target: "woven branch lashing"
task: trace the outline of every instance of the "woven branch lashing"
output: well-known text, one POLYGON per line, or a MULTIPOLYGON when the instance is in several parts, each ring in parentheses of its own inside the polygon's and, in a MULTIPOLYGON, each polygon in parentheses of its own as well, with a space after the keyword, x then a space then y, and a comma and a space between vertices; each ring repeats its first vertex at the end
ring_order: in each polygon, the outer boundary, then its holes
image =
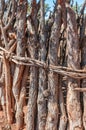
POLYGON ((0 58, 3 58, 3 54, 5 53, 8 55, 6 55, 9 61, 11 61, 15 63, 16 64, 30 66, 40 67, 46 69, 46 71, 53 71, 54 72, 62 75, 71 77, 75 79, 82 79, 86 78, 86 71, 84 70, 74 70, 70 68, 61 66, 57 66, 49 65, 46 63, 44 63, 38 60, 27 57, 21 57, 17 56, 12 53, 8 52, 8 51, 1 47, 0 48, 0 58))

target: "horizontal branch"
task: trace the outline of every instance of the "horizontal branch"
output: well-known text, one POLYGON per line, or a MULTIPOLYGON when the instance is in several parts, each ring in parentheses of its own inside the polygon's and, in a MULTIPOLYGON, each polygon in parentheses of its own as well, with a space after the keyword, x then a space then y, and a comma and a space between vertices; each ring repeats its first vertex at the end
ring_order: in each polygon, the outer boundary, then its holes
POLYGON ((74 91, 85 92, 86 92, 86 88, 75 88, 74 91))
POLYGON ((72 69, 67 67, 59 66, 49 65, 46 63, 42 62, 38 60, 33 59, 28 57, 23 57, 17 56, 10 52, 9 52, 5 49, 1 47, 0 48, 1 51, 0 52, 1 57, 2 55, 1 59, 3 56, 3 52, 10 55, 9 56, 8 58, 7 56, 8 59, 16 64, 22 65, 33 66, 37 67, 41 67, 48 71, 53 71, 54 72, 62 75, 71 77, 75 79, 82 79, 86 78, 86 71, 84 70, 76 70, 78 69, 74 70, 72 69))

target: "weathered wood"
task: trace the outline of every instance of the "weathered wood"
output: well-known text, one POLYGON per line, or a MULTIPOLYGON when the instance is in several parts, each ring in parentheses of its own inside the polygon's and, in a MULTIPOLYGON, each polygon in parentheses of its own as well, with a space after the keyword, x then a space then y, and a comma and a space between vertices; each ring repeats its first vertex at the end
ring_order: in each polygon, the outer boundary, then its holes
MULTIPOLYGON (((67 4, 67 39, 68 55, 68 67, 69 67, 75 70, 76 69, 80 69, 80 57, 79 53, 80 55, 79 44, 78 33, 76 21, 76 17, 74 12, 71 7, 67 4)), ((80 87, 80 83, 79 80, 71 79, 73 78, 68 78, 68 84, 67 99, 67 108, 68 118, 69 126, 69 130, 75 130, 73 129, 79 130, 83 130, 82 123, 82 114, 80 104, 80 96, 79 92, 74 91, 73 89, 76 88, 80 87)))
MULTIPOLYGON (((36 67, 30 67, 30 81, 29 96, 28 106, 27 117, 27 123, 26 130, 35 130, 36 128, 36 122, 37 116, 36 118, 37 103, 37 98, 38 82, 38 71, 36 67)), ((31 28, 33 28, 31 37, 28 37, 28 43, 29 45, 28 50, 31 58, 33 58, 37 59, 37 54, 38 56, 37 51, 37 42, 38 44, 37 35, 37 23, 36 25, 37 21, 37 11, 36 4, 36 0, 31 0, 32 9, 31 12, 31 18, 32 19, 28 19, 28 21, 30 20, 31 22, 31 28)), ((29 34, 31 32, 29 29, 29 34)), ((29 28, 29 24, 28 27, 29 28)))
POLYGON ((30 0, 30 11, 27 15, 27 4, 28 0, 0 0, 0 56, 3 60, 4 71, 0 79, 0 93, 1 101, 4 112, 6 111, 6 116, 9 124, 12 120, 12 112, 14 112, 16 119, 15 119, 17 127, 16 130, 23 130, 24 124, 24 115, 23 111, 25 99, 28 98, 27 111, 26 115, 27 117, 26 126, 26 130, 81 130, 86 129, 86 87, 86 62, 85 58, 86 52, 86 47, 85 26, 86 20, 84 20, 84 11, 86 4, 86 0, 85 1, 80 13, 76 19, 76 15, 72 9, 69 5, 71 0, 60 0, 56 1, 55 7, 52 13, 51 12, 48 21, 45 16, 44 5, 44 0, 30 0), (68 67, 58 66, 58 64, 63 65, 65 61, 68 62, 68 67), (28 70, 30 66, 30 78, 27 83, 28 70), (27 98, 26 92, 27 86, 26 88, 26 83, 28 84, 28 89, 27 93, 29 96, 27 98), (64 39, 67 44, 67 48, 64 49, 64 39), (63 75, 66 77, 61 80, 59 75, 63 75), (1 100, 5 98, 4 92, 6 95, 6 102, 1 100), (80 69, 80 62, 82 62, 82 69, 80 69), (61 54, 58 48, 60 48, 59 43, 61 46, 61 54), (81 82, 81 89, 80 86, 80 79, 82 79, 81 82), (80 38, 81 45, 78 43, 80 38), (82 47, 82 53, 81 51, 79 47, 82 47), (67 56, 63 56, 63 52, 67 56), (63 93, 67 90, 67 94, 63 93), (5 81, 4 80, 4 73, 5 75, 5 81), (61 29, 64 25, 64 27, 61 31, 61 29), (6 54, 3 56, 3 52, 6 54), (3 82, 5 82, 5 86, 4 86, 3 82), (66 87, 68 82, 68 88, 66 87), (80 95, 80 92, 84 92, 80 95), (66 101, 66 97, 67 95, 67 103, 66 101), (78 24, 78 30, 77 27, 77 22, 78 24), (5 89, 3 93, 4 87, 5 89), (9 95, 11 98, 10 100, 9 95), (65 82, 62 81, 65 80, 65 82))
MULTIPOLYGON (((74 91, 85 92, 86 92, 86 88, 74 88, 74 91)), ((82 87, 83 87, 83 86, 82 85, 82 87)))
POLYGON ((57 129, 62 130, 66 130, 67 122, 67 118, 66 111, 65 107, 63 94, 62 89, 62 82, 61 78, 63 77, 59 77, 60 82, 59 83, 59 99, 60 111, 61 115, 60 116, 59 128, 57 129))
MULTIPOLYGON (((46 74, 46 70, 45 70, 41 68, 39 68, 39 81, 38 96, 38 101, 37 99, 38 107, 38 130, 45 130, 46 121, 47 111, 47 105, 46 98, 43 93, 44 93, 44 92, 47 88, 47 83, 46 74)), ((45 16, 44 5, 44 0, 41 0, 40 3, 40 60, 45 63, 46 61, 46 56, 47 58, 46 53, 47 55, 46 49, 46 45, 45 30, 45 18, 44 14, 45 16)))
POLYGON ((7 121, 6 107, 6 97, 5 84, 5 73, 4 70, 5 72, 4 68, 5 69, 4 67, 3 60, 0 60, 0 98, 1 104, 0 104, 2 107, 4 115, 5 121, 7 121))
POLYGON ((28 107, 27 118, 27 130, 35 130, 36 126, 35 122, 36 123, 35 121, 36 115, 36 110, 37 106, 36 108, 37 98, 37 77, 36 79, 37 75, 38 72, 35 67, 31 67, 30 70, 31 74, 30 72, 30 82, 29 95, 28 107))
MULTIPOLYGON (((86 16, 83 15, 83 19, 81 31, 81 46, 82 44, 81 49, 81 61, 82 69, 84 69, 85 71, 86 67, 86 35, 85 37, 86 33, 85 31, 86 27, 86 16)), ((86 83, 86 79, 83 79, 82 82, 82 90, 85 90, 85 91, 82 92, 84 92, 83 95, 83 111, 84 109, 83 114, 83 125, 85 130, 86 128, 86 83)))
MULTIPOLYGON (((25 37, 26 21, 27 5, 27 0, 23 0, 21 1, 19 0, 17 8, 17 17, 16 15, 17 21, 17 25, 18 23, 17 28, 17 46, 16 50, 17 52, 17 56, 24 56, 25 54, 25 48, 26 42, 25 37)), ((21 87, 22 78, 24 70, 24 66, 16 65, 16 66, 13 79, 13 92, 16 103, 17 111, 16 109, 16 114, 17 130, 23 129, 22 128, 24 123, 23 120, 20 119, 23 119, 23 108, 21 107, 23 103, 23 99, 22 98, 21 103, 19 99, 20 99, 21 87), (19 109, 20 107, 20 111, 19 109)), ((24 98, 24 97, 25 96, 21 97, 24 98)))
POLYGON ((6 111, 7 117, 7 121, 10 125, 12 122, 12 109, 11 98, 9 97, 11 97, 12 83, 11 78, 10 65, 9 61, 7 60, 5 54, 3 60, 3 61, 5 72, 5 85, 6 99, 6 111))
MULTIPOLYGON (((58 114, 59 113, 58 106, 58 75, 51 71, 48 74, 48 90, 50 91, 50 95, 48 101, 48 112, 46 126, 46 130, 51 130, 49 129, 57 130, 58 114)), ((62 6, 58 5, 55 13, 55 20, 51 31, 51 35, 49 43, 49 58, 48 56, 49 64, 52 65, 57 65, 58 63, 57 55, 57 51, 59 46, 59 40, 61 25, 61 7, 62 6)))
POLYGON ((16 105, 17 108, 16 113, 16 119, 17 125, 17 129, 20 129, 20 125, 21 123, 21 128, 25 127, 23 126, 24 124, 23 125, 24 121, 24 116, 23 109, 25 101, 26 89, 26 83, 28 76, 28 71, 29 67, 25 67, 23 73, 23 75, 21 83, 21 87, 19 99, 16 105))

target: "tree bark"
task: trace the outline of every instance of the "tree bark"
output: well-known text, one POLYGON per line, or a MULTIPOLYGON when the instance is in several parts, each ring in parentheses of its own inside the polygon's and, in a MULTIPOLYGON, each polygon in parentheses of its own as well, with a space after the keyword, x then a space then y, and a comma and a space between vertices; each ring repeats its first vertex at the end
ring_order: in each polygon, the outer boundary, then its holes
MULTIPOLYGON (((81 31, 82 36, 81 34, 81 36, 82 40, 81 38, 81 46, 82 44, 81 51, 81 59, 82 69, 85 70, 86 68, 86 39, 85 35, 86 21, 86 17, 83 17, 83 23, 81 31)), ((83 117, 83 125, 85 130, 86 130, 86 91, 83 93, 83 110, 84 108, 83 117)), ((84 89, 85 88, 86 90, 86 83, 86 79, 83 79, 82 82, 82 89, 84 89)))
MULTIPOLYGON (((30 81, 29 96, 28 106, 27 117, 27 123, 26 130, 35 130, 36 128, 36 120, 37 116, 36 118, 37 103, 37 99, 38 83, 38 69, 35 67, 30 67, 30 81)), ((31 35, 31 37, 28 37, 28 43, 29 45, 28 50, 31 58, 36 59, 37 59, 38 55, 37 50, 37 43, 38 45, 37 36, 37 11, 36 4, 37 6, 36 1, 37 0, 31 0, 32 9, 31 12, 31 17, 28 21, 30 22, 32 30, 32 32, 30 32, 31 31, 29 27, 29 31, 29 32, 31 35)))
MULTIPOLYGON (((46 130, 57 130, 58 114, 59 113, 58 106, 58 75, 51 71, 50 71, 48 75, 48 90, 50 91, 50 95, 48 101, 48 112, 46 126, 46 130)), ((61 7, 62 6, 58 5, 55 13, 55 20, 52 28, 51 35, 49 43, 49 58, 48 56, 49 64, 52 65, 57 65, 58 63, 57 55, 59 44, 60 31, 61 27, 61 7)))
MULTIPOLYGON (((39 68, 39 82, 38 97, 38 101, 37 99, 38 107, 38 130, 45 130, 46 121, 47 111, 47 105, 46 98, 44 94, 44 90, 45 92, 47 88, 47 85, 46 80, 47 82, 46 75, 46 70, 45 70, 41 68, 39 68)), ((44 0, 41 0, 40 3, 40 14, 41 12, 40 17, 40 59, 42 62, 46 62, 46 53, 47 55, 46 50, 46 45, 45 30, 45 20, 44 16, 45 18, 44 14, 45 16, 44 7, 44 0)))
POLYGON ((5 72, 4 63, 3 64, 4 60, 2 63, 2 58, 0 61, 0 99, 1 103, 0 101, 1 104, 0 104, 2 107, 4 115, 5 120, 5 122, 7 118, 6 111, 6 96, 5 93, 6 95, 5 86, 5 74, 4 70, 5 72))
POLYGON ((11 77, 10 64, 8 60, 7 61, 6 57, 4 53, 4 59, 3 60, 5 72, 5 85, 6 99, 6 111, 7 121, 10 125, 12 122, 12 109, 11 98, 9 97, 11 97, 12 83, 11 77))
MULTIPOLYGON (((68 67, 73 69, 75 70, 80 69, 80 55, 79 44, 78 33, 76 21, 76 17, 74 12, 68 4, 67 6, 67 39, 68 55, 68 67)), ((82 120, 81 118, 82 114, 80 104, 80 96, 79 92, 74 91, 73 89, 77 87, 80 87, 80 82, 81 81, 70 78, 68 78, 68 84, 67 99, 67 108, 69 123, 69 130, 83 130, 82 124, 82 120)))
POLYGON ((60 114, 60 119, 59 128, 57 129, 62 130, 66 130, 67 122, 67 118, 66 111, 65 107, 63 94, 62 89, 62 82, 61 84, 62 81, 60 76, 60 78, 59 81, 60 79, 59 86, 59 100, 60 110, 61 116, 60 114))
MULTIPOLYGON (((24 70, 25 67, 21 65, 16 65, 16 66, 13 79, 13 92, 16 103, 16 108, 17 106, 16 113, 16 118, 17 126, 17 130, 19 130, 23 128, 24 121, 23 120, 23 105, 24 99, 23 101, 24 96, 23 95, 21 101, 20 98, 21 98, 20 95, 21 97, 22 85, 21 87, 22 78, 24 70)), ((17 8, 17 15, 16 17, 18 26, 17 24, 17 49, 16 47, 17 56, 25 56, 25 47, 26 43, 24 42, 26 42, 25 37, 26 21, 27 7, 27 0, 23 0, 21 1, 19 0, 17 8)), ((24 93, 26 92, 24 91, 23 91, 24 93)))
POLYGON ((17 124, 17 129, 22 129, 24 126, 24 116, 23 109, 25 101, 26 89, 26 83, 28 76, 28 71, 29 67, 25 66, 27 67, 24 68, 23 75, 21 83, 21 88, 20 93, 19 100, 16 105, 18 106, 16 106, 17 108, 16 112, 16 116, 17 122, 16 120, 17 124), (20 128, 20 126, 21 126, 21 127, 20 128))

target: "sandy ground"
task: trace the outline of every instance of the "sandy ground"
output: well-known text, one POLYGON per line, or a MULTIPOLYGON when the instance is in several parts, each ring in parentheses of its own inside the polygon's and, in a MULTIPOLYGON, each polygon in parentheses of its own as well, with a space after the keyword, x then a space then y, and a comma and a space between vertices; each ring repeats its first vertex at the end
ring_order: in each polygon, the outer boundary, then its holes
MULTIPOLYGON (((0 111, 0 130, 18 130, 16 128, 16 124, 13 124, 10 126, 6 123, 5 122, 4 116, 2 111, 0 111)), ((26 115, 27 110, 26 106, 25 108, 24 106, 24 112, 26 115)), ((23 130, 26 130, 26 126, 25 125, 23 130)))

